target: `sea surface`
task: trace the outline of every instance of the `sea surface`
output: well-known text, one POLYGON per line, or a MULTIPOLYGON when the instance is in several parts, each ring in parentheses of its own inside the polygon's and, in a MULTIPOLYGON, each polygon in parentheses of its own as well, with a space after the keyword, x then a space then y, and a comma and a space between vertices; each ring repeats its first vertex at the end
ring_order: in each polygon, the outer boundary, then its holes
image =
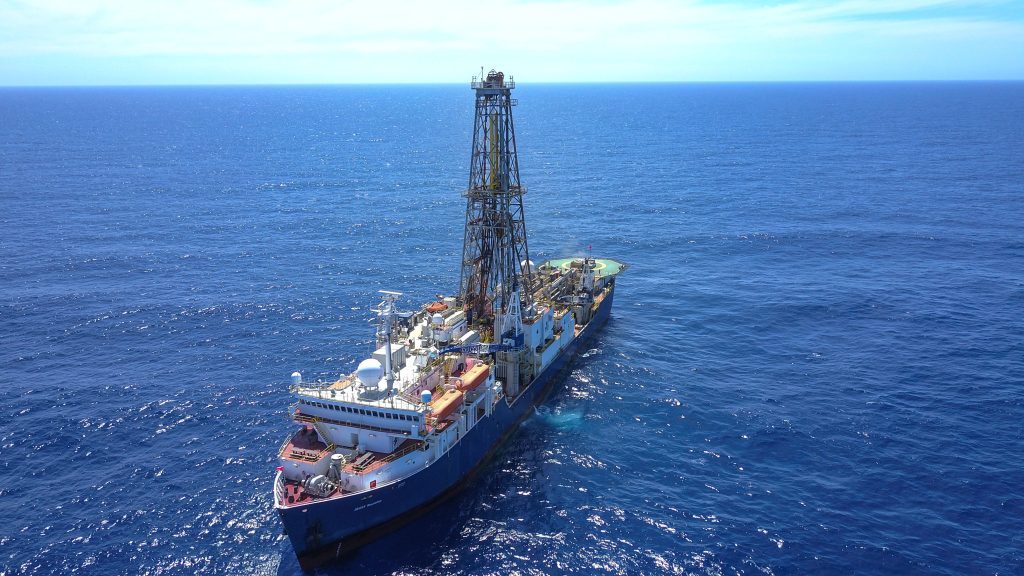
MULTIPOLYGON (((560 387, 467 488, 424 518, 324 569, 321 574, 1024 574, 1024 83, 535 85, 520 77, 515 116, 532 260, 587 254, 624 260, 632 266, 619 280, 612 318, 560 387)), ((407 309, 457 289, 473 110, 469 84, 454 86, 0 89, 0 574, 300 574, 300 569, 273 511, 271 491, 278 447, 295 426, 288 418, 290 372, 326 379, 351 371, 371 350, 378 289, 402 290, 407 309)))

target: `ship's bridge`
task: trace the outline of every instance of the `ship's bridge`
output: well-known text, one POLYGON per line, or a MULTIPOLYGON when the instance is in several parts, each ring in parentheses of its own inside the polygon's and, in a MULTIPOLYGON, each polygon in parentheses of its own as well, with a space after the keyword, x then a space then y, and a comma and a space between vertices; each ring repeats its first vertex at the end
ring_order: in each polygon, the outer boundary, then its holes
POLYGON ((408 431, 411 426, 423 426, 424 404, 411 401, 403 395, 393 394, 389 397, 384 390, 364 389, 352 376, 328 385, 294 386, 291 390, 298 400, 299 411, 310 415, 345 421, 353 424, 385 429, 408 431))

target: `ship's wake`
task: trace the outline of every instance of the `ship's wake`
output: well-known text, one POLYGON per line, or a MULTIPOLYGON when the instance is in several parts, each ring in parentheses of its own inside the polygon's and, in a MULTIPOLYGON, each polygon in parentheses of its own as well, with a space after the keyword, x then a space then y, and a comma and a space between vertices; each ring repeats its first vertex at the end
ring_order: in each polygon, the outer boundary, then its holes
POLYGON ((572 430, 580 428, 584 423, 584 414, 582 408, 575 409, 553 408, 545 406, 537 406, 534 416, 529 419, 529 423, 536 422, 561 430, 572 430))

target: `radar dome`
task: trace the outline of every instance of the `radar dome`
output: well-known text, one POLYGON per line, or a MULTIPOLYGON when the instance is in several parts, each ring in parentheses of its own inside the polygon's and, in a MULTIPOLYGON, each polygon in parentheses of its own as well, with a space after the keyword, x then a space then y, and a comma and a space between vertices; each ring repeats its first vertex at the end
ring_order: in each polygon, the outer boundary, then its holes
POLYGON ((356 371, 356 376, 365 387, 376 387, 383 376, 384 370, 380 362, 375 359, 371 358, 362 361, 359 365, 356 371))

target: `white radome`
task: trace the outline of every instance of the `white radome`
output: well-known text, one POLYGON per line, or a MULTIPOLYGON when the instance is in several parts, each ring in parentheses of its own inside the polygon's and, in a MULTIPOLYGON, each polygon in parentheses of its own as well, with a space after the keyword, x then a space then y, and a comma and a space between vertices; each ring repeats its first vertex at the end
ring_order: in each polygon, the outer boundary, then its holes
POLYGON ((376 387, 380 381, 384 374, 384 368, 378 360, 371 358, 362 361, 358 366, 356 372, 356 376, 365 387, 376 387))

